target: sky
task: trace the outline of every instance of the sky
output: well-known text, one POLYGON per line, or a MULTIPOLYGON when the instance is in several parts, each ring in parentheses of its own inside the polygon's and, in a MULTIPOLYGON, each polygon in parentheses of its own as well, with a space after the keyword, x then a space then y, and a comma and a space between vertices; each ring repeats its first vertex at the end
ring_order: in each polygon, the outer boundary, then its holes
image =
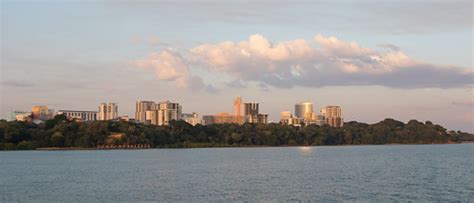
POLYGON ((268 114, 271 121, 279 121, 280 111, 294 111, 294 104, 303 101, 313 102, 316 110, 328 105, 342 106, 345 121, 356 121, 374 123, 389 117, 406 122, 411 119, 438 123, 451 130, 474 131, 473 7, 473 1, 401 0, 364 1, 213 1, 207 0, 185 1, 83 1, 1 0, 1 25, 0 118, 9 119, 13 110, 30 110, 33 105, 46 105, 53 109, 86 110, 97 110, 99 102, 118 102, 119 114, 133 117, 136 100, 171 101, 181 103, 184 112, 194 112, 203 115, 231 112, 233 99, 242 95, 244 102, 260 102, 260 112, 268 114))

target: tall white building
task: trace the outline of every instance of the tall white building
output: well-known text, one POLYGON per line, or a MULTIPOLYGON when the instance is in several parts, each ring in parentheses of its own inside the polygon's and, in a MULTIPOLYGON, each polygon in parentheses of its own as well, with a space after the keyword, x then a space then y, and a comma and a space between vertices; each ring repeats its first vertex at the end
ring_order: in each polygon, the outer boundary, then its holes
POLYGON ((177 103, 173 103, 169 101, 166 101, 158 103, 158 125, 168 125, 171 120, 180 120, 182 115, 182 107, 177 103))
POLYGON ((98 110, 97 120, 112 120, 117 118, 118 116, 118 107, 116 103, 101 103, 99 106, 99 112, 98 110))
POLYGON ((146 118, 146 112, 149 111, 153 110, 154 102, 152 101, 137 101, 136 104, 135 120, 138 122, 145 123, 147 119, 146 118))

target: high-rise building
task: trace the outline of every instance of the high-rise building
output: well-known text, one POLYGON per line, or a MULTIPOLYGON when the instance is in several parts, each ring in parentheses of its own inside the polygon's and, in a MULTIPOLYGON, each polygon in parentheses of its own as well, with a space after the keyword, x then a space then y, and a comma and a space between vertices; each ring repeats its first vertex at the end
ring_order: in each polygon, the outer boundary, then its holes
POLYGON ((143 123, 155 125, 158 125, 158 110, 149 110, 145 112, 145 122, 143 122, 143 123))
POLYGON ((342 110, 340 106, 327 106, 321 110, 321 114, 326 117, 342 117, 342 110))
POLYGON ((259 104, 255 102, 250 102, 252 103, 246 103, 244 104, 245 106, 244 114, 245 116, 250 115, 258 115, 259 113, 259 104))
POLYGON ((118 107, 116 103, 101 103, 99 106, 98 117, 97 115, 97 120, 113 120, 117 118, 118 116, 118 107))
POLYGON ((332 127, 342 127, 344 122, 343 120, 343 116, 341 107, 337 106, 328 106, 322 109, 321 110, 321 115, 325 117, 326 123, 332 127))
POLYGON ((64 115, 69 119, 74 119, 78 121, 96 121, 98 112, 96 111, 86 111, 68 110, 58 110, 58 115, 64 115))
POLYGON ((180 120, 182 115, 182 107, 177 103, 173 103, 169 101, 163 101, 165 102, 160 102, 158 105, 158 125, 168 125, 171 120, 180 120))
POLYGON ((311 117, 311 115, 314 111, 313 110, 313 103, 309 102, 303 102, 295 104, 295 117, 302 119, 308 118, 307 119, 311 117))
POLYGON ((202 124, 202 120, 200 119, 198 114, 193 112, 193 113, 188 114, 184 114, 183 112, 182 117, 182 119, 186 122, 192 125, 193 126, 194 126, 198 124, 202 124))
POLYGON ((234 110, 235 121, 240 124, 242 124, 244 121, 244 117, 242 115, 242 110, 243 102, 241 97, 236 97, 234 100, 233 106, 234 110))
POLYGON ((257 123, 258 120, 257 117, 259 113, 259 104, 255 102, 250 102, 252 103, 245 103, 244 106, 244 110, 245 122, 252 123, 257 123))
POLYGON ((147 119, 146 118, 146 112, 152 110, 154 103, 153 101, 137 101, 136 103, 135 120, 138 122, 145 123, 147 119))

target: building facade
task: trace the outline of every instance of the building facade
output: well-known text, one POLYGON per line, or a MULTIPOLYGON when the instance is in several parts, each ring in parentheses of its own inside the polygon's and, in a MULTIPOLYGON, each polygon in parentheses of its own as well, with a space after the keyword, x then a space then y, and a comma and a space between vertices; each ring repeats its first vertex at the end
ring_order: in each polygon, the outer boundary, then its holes
POLYGON ((182 115, 182 107, 177 103, 173 103, 169 101, 163 101, 165 102, 160 102, 157 107, 158 107, 158 125, 168 125, 170 121, 175 120, 181 120, 182 115))
POLYGON ((328 106, 322 109, 321 110, 321 115, 325 117, 325 122, 332 127, 342 127, 344 123, 343 117, 342 110, 340 106, 328 106))
POLYGON ((214 117, 216 116, 212 115, 205 115, 202 117, 202 121, 203 125, 210 125, 215 123, 214 121, 214 117))
POLYGON ((304 119, 310 117, 312 116, 310 115, 314 112, 313 107, 313 103, 309 102, 303 102, 295 104, 295 117, 302 119, 304 119))
POLYGON ((259 113, 259 104, 255 102, 250 102, 252 103, 245 103, 244 106, 244 110, 245 122, 250 123, 257 123, 258 119, 257 117, 259 113))
POLYGON ((25 111, 21 111, 17 110, 12 112, 11 112, 10 116, 10 120, 25 121, 25 117, 30 117, 30 120, 32 116, 32 112, 25 111), (21 120, 18 119, 20 118, 21 120))
POLYGON ((145 123, 147 119, 146 118, 146 113, 147 111, 151 111, 154 105, 154 102, 152 101, 137 101, 136 104, 135 119, 136 121, 141 123, 145 123))
POLYGON ((96 111, 86 111, 68 110, 58 110, 58 115, 64 115, 69 119, 74 119, 78 121, 96 121, 98 112, 96 111))
POLYGON ((39 120, 43 121, 48 120, 54 117, 54 110, 50 109, 46 106, 33 106, 32 111, 33 119, 39 120))
POLYGON ((101 103, 99 106, 99 110, 97 116, 97 120, 102 120, 100 121, 109 120, 113 120, 117 118, 118 116, 118 107, 116 103, 101 103))
POLYGON ((241 97, 236 97, 234 100, 233 106, 234 110, 234 114, 237 123, 243 123, 244 121, 242 114, 242 110, 243 102, 241 97))
POLYGON ((193 126, 197 125, 198 124, 202 124, 202 120, 200 119, 198 114, 194 112, 192 113, 184 114, 183 112, 182 116, 182 120, 183 120, 193 126))

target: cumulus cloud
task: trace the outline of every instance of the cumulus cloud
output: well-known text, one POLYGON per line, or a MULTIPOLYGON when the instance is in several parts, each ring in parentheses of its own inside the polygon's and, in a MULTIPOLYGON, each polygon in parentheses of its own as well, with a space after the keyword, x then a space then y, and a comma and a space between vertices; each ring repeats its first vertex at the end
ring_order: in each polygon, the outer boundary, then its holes
POLYGON ((192 88, 200 87, 204 86, 202 79, 197 76, 191 76, 189 72, 189 68, 184 58, 178 53, 171 50, 164 50, 160 52, 152 53, 143 59, 138 60, 134 62, 136 67, 144 69, 152 69, 154 72, 157 78, 164 81, 173 82, 180 88, 186 88, 190 87, 190 83, 192 88))
POLYGON ((194 67, 201 67, 220 74, 225 74, 233 78, 226 84, 235 87, 241 87, 248 82, 255 82, 262 86, 268 86, 288 88, 296 86, 314 87, 331 86, 364 85, 376 85, 400 88, 418 88, 433 87, 446 88, 467 86, 473 83, 473 72, 471 68, 435 65, 417 60, 411 58, 394 45, 384 45, 387 49, 383 51, 378 51, 363 47, 355 42, 349 42, 330 36, 316 35, 312 40, 298 39, 274 43, 258 33, 251 36, 246 40, 238 42, 229 41, 213 44, 204 44, 191 48, 186 54, 188 58, 184 59, 180 54, 168 51, 150 55, 145 61, 138 61, 137 66, 153 67, 159 79, 167 81, 175 81, 183 86, 184 81, 189 81, 189 68, 194 67))
POLYGON ((244 81, 253 81, 277 87, 285 87, 302 86, 315 87, 341 85, 378 85, 392 87, 414 88, 423 87, 438 87, 445 88, 462 86, 472 84, 473 74, 467 68, 457 67, 443 67, 414 60, 401 51, 391 49, 381 53, 361 46, 355 42, 347 42, 334 37, 326 37, 322 35, 316 35, 313 42, 299 39, 274 44, 260 34, 250 36, 247 41, 235 42, 224 42, 216 44, 204 44, 191 49, 191 53, 212 70, 226 73, 244 81))

